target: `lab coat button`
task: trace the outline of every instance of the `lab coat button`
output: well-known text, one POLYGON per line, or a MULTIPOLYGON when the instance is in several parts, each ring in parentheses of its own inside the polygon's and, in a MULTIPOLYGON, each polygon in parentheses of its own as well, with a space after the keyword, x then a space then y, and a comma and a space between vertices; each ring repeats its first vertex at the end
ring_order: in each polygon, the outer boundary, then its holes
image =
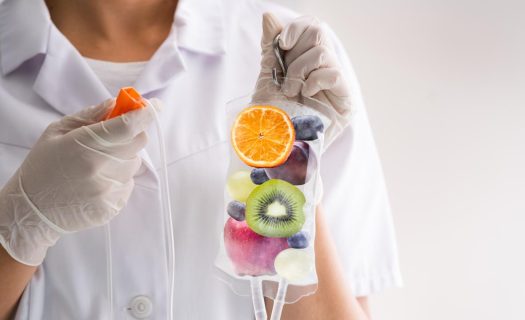
POLYGON ((138 319, 144 319, 150 316, 152 312, 152 303, 150 299, 146 296, 135 296, 131 301, 129 305, 128 309, 134 318, 138 319))

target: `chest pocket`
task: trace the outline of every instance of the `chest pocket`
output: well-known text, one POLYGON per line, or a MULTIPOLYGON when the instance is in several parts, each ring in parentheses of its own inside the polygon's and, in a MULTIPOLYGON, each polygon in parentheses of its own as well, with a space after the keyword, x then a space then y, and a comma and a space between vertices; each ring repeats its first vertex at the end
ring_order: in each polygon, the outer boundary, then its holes
MULTIPOLYGON (((192 73, 181 75, 169 88, 158 95, 163 104, 160 114, 160 120, 165 142, 168 169, 175 214, 179 211, 196 210, 200 211, 207 210, 196 203, 208 203, 218 195, 222 198, 222 181, 225 175, 227 163, 227 138, 225 104, 223 96, 226 89, 220 84, 225 82, 220 76, 220 72, 209 73, 206 83, 199 83, 190 78, 192 73)), ((149 130, 149 141, 146 148, 155 168, 160 168, 160 159, 157 138, 153 125, 149 130)), ((201 76, 205 74, 197 71, 201 76)))
MULTIPOLYGON (((176 77, 165 89, 146 95, 147 98, 157 97, 164 103, 159 115, 166 146, 167 162, 171 165, 183 159, 200 153, 227 140, 225 106, 227 98, 227 86, 228 82, 225 77, 224 64, 218 59, 209 61, 204 57, 189 55, 184 57, 189 69, 176 77)), ((155 134, 152 126, 147 150, 156 168, 159 164, 159 152, 155 134)))

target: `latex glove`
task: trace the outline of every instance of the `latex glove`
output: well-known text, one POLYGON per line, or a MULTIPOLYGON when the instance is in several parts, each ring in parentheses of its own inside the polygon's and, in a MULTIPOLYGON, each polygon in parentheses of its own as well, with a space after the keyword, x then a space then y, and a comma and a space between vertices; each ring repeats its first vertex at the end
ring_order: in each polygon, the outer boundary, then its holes
POLYGON ((269 94, 267 90, 273 67, 281 70, 274 53, 273 40, 280 33, 279 47, 284 50, 285 62, 287 66, 287 74, 282 89, 284 94, 299 101, 301 95, 305 97, 310 97, 320 101, 332 108, 332 112, 320 111, 331 120, 332 126, 325 131, 325 146, 329 145, 349 123, 350 117, 350 109, 352 104, 348 82, 343 75, 335 53, 329 40, 318 19, 308 16, 300 17, 283 27, 276 17, 267 12, 263 16, 263 33, 261 43, 262 52, 261 69, 253 101, 264 101, 269 94), (299 79, 304 81, 304 85, 300 82, 287 79, 299 79))
POLYGON ((27 156, 21 166, 0 192, 0 242, 11 256, 19 262, 29 265, 38 265, 42 262, 49 247, 53 246, 62 234, 74 232, 108 223, 126 204, 134 186, 133 177, 139 169, 142 161, 136 154, 145 146, 147 139, 145 130, 153 120, 152 112, 148 107, 105 121, 101 121, 114 105, 115 100, 111 99, 100 105, 87 108, 74 115, 67 116, 49 125, 27 156))

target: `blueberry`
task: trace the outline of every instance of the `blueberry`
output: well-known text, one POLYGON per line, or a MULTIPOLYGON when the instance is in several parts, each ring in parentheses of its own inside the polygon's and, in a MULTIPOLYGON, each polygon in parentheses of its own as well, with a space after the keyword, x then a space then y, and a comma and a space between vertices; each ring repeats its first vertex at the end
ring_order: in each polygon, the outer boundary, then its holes
POLYGON ((287 239, 288 243, 288 245, 292 248, 300 249, 308 247, 309 243, 308 236, 305 232, 301 231, 300 231, 287 239))
POLYGON ((303 115, 301 116, 296 116, 291 119, 295 129, 296 135, 296 140, 304 140, 309 141, 318 139, 318 132, 324 132, 324 125, 319 117, 312 115, 303 115))
POLYGON ((253 169, 250 175, 250 177, 253 183, 259 185, 269 180, 269 178, 263 168, 256 168, 254 169, 253 169))
POLYGON ((245 207, 246 207, 244 203, 234 200, 228 204, 227 209, 228 214, 234 219, 238 221, 242 221, 245 220, 245 207))

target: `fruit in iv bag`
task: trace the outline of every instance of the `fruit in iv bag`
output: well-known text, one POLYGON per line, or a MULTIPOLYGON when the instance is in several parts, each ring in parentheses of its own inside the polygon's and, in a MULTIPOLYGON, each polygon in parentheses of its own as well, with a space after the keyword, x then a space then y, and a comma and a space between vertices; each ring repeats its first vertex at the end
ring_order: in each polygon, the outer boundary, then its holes
POLYGON ((292 122, 286 112, 274 106, 252 106, 241 111, 238 115, 232 127, 231 136, 232 146, 239 158, 246 164, 252 167, 258 168, 275 167, 285 162, 291 152, 295 138, 295 131, 292 122))
POLYGON ((259 185, 269 180, 269 178, 266 173, 264 168, 256 168, 252 170, 250 176, 253 183, 259 185))
POLYGON ((241 202, 245 202, 251 192, 256 186, 251 180, 250 176, 250 172, 242 170, 234 173, 228 178, 226 187, 228 195, 233 199, 241 202))
POLYGON ((301 282, 313 272, 315 264, 314 258, 310 253, 303 249, 298 249, 290 248, 280 252, 275 259, 275 269, 278 275, 291 282, 301 282))
POLYGON ((245 220, 245 204, 241 202, 234 200, 229 203, 227 207, 227 212, 229 216, 238 221, 242 221, 245 220))
POLYGON ((249 275, 254 276, 275 274, 274 264, 275 256, 280 252, 288 247, 286 238, 271 238, 262 236, 252 231, 247 225, 245 221, 237 221, 229 217, 224 228, 224 242, 226 251, 234 267, 237 274, 242 275, 249 275))
POLYGON ((292 248, 301 249, 305 248, 309 246, 309 237, 307 233, 303 231, 302 231, 293 235, 287 239, 288 243, 288 245, 292 248))
POLYGON ((310 155, 310 149, 308 143, 301 141, 296 141, 294 144, 293 150, 285 163, 277 167, 264 169, 271 179, 281 179, 286 181, 295 185, 303 185, 309 180, 309 176, 315 171, 316 166, 315 157, 310 155), (309 158, 311 158, 310 170, 308 170, 309 166, 308 167, 309 158))
POLYGON ((318 139, 318 133, 324 131, 324 125, 322 121, 318 116, 312 115, 303 115, 299 116, 296 116, 291 119, 296 133, 296 140, 314 140, 318 139))
POLYGON ((246 221, 249 227, 258 234, 269 237, 283 237, 287 238, 300 231, 305 221, 305 215, 303 209, 306 200, 304 194, 295 186, 285 181, 277 179, 271 179, 255 188, 249 196, 246 203, 246 221))

